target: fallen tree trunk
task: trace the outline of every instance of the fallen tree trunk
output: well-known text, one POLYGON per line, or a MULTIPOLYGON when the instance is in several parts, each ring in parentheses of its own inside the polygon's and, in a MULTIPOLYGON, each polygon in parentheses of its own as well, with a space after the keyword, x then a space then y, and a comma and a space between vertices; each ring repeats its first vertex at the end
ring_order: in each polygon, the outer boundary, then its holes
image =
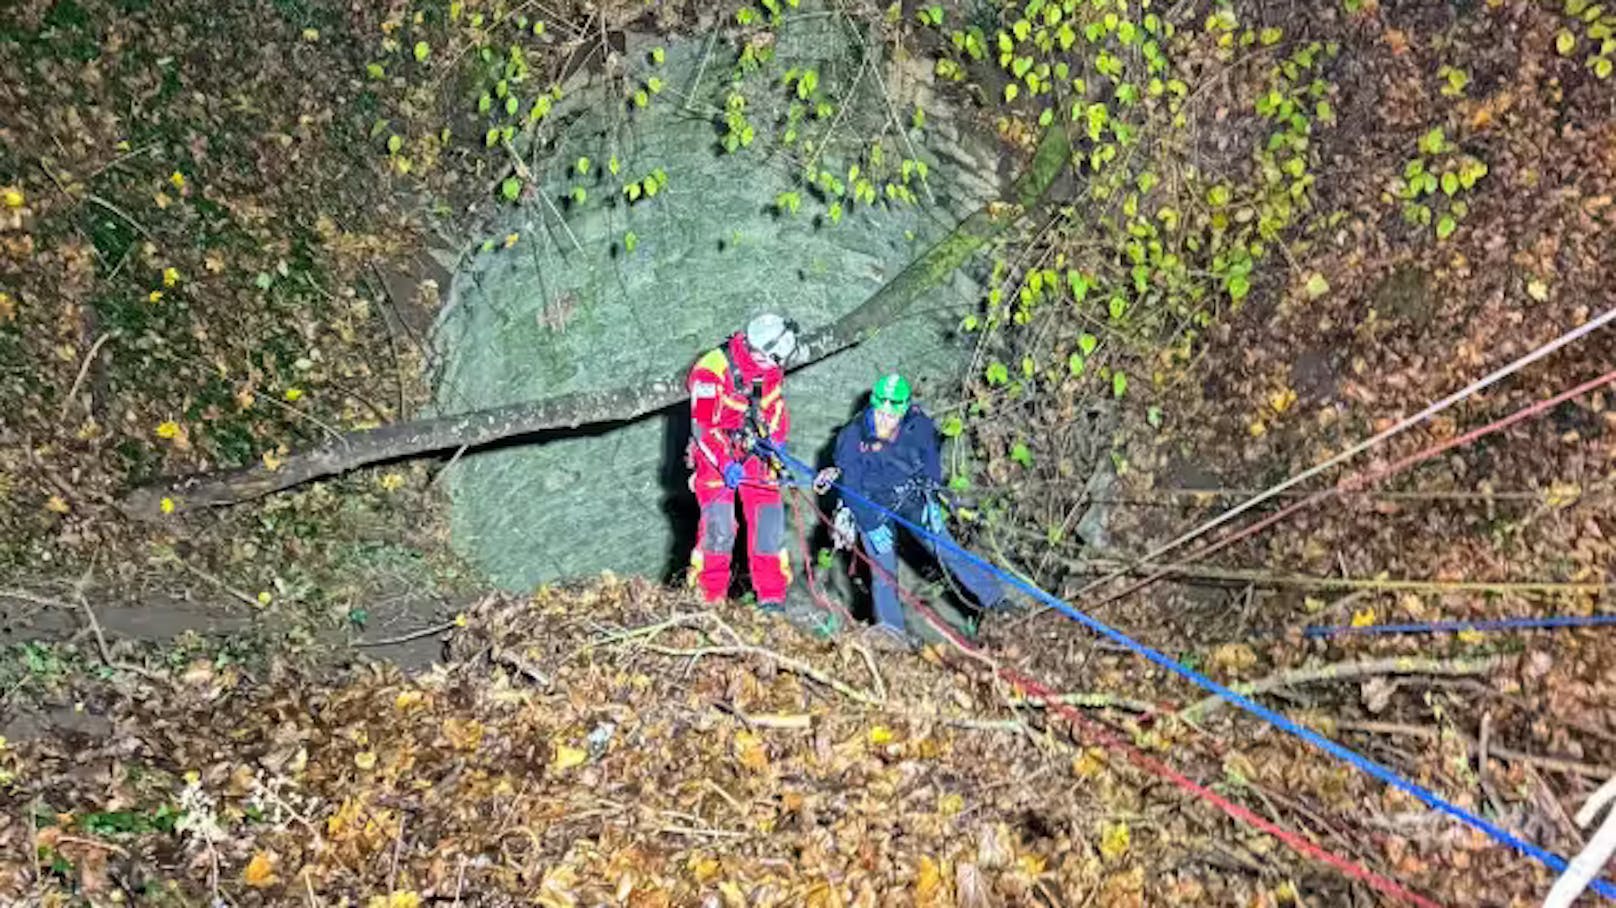
MULTIPOLYGON (((496 441, 551 430, 634 420, 685 400, 683 370, 620 388, 565 394, 542 400, 396 424, 342 435, 311 451, 287 457, 272 469, 261 464, 219 474, 207 474, 145 486, 128 493, 118 506, 131 518, 149 520, 163 517, 165 499, 174 513, 240 503, 326 476, 342 473, 365 465, 462 447, 473 449, 496 441)), ((903 314, 914 302, 983 245, 1038 204, 1068 162, 1071 141, 1062 128, 1048 129, 1029 167, 1013 185, 1010 202, 992 202, 971 215, 852 312, 833 323, 804 335, 795 370, 858 344, 903 314)))

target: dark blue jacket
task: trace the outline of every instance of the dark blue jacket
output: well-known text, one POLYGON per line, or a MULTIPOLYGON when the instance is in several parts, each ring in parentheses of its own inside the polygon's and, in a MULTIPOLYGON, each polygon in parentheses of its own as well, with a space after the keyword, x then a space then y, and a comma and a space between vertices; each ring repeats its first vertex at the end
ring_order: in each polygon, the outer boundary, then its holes
MULTIPOLYGON (((834 465, 842 471, 841 483, 855 493, 917 522, 925 500, 910 484, 913 479, 941 484, 942 476, 940 455, 941 439, 934 423, 918 406, 911 406, 901 421, 897 436, 889 442, 882 442, 875 434, 872 409, 867 407, 838 433, 833 456, 834 465)), ((857 501, 845 500, 860 528, 867 531, 880 526, 886 519, 884 514, 857 501)))

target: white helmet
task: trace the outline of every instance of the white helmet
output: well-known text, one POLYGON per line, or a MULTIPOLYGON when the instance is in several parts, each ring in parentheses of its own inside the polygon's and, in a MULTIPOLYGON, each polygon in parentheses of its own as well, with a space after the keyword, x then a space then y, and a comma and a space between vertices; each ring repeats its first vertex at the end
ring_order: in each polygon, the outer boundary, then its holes
POLYGON ((764 313, 753 318, 746 328, 745 337, 749 346, 768 357, 776 364, 783 364, 795 352, 797 341, 797 324, 774 313, 764 313))

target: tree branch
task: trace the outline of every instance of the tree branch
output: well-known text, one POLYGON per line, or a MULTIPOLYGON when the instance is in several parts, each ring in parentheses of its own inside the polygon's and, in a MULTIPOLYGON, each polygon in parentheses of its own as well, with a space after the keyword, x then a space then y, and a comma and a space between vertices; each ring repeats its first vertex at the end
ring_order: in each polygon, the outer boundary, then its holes
MULTIPOLYGON (((1454 676, 1483 674, 1498 666, 1503 661, 1499 656, 1475 658, 1435 659, 1402 657, 1337 663, 1279 673, 1252 683, 1229 685, 1240 694, 1250 696, 1300 684, 1331 680, 1343 680, 1377 675, 1398 674, 1416 674, 1454 676)), ((1179 716, 1189 719, 1197 719, 1222 705, 1224 698, 1215 693, 1181 710, 1179 716)))
MULTIPOLYGON (((208 474, 137 488, 120 501, 121 510, 134 519, 155 520, 164 516, 163 501, 168 499, 174 513, 236 504, 329 475, 342 473, 365 465, 461 447, 476 448, 500 440, 559 429, 634 420, 685 400, 683 370, 618 388, 575 392, 545 399, 347 433, 308 452, 287 457, 272 470, 261 464, 219 474, 208 474)), ((831 324, 803 336, 793 371, 860 343, 896 319, 970 255, 1039 203, 1067 162, 1071 143, 1063 128, 1048 129, 1028 169, 1016 180, 1009 202, 992 202, 975 212, 854 310, 831 324)))

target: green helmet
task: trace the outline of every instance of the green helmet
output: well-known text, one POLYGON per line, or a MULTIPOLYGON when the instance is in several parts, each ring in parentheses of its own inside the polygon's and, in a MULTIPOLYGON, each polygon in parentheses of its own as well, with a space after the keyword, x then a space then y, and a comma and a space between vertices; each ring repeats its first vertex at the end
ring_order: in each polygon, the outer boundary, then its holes
POLYGON ((894 373, 885 375, 877 379, 871 390, 871 405, 877 409, 887 411, 902 417, 910 406, 911 389, 907 380, 900 375, 894 373))

